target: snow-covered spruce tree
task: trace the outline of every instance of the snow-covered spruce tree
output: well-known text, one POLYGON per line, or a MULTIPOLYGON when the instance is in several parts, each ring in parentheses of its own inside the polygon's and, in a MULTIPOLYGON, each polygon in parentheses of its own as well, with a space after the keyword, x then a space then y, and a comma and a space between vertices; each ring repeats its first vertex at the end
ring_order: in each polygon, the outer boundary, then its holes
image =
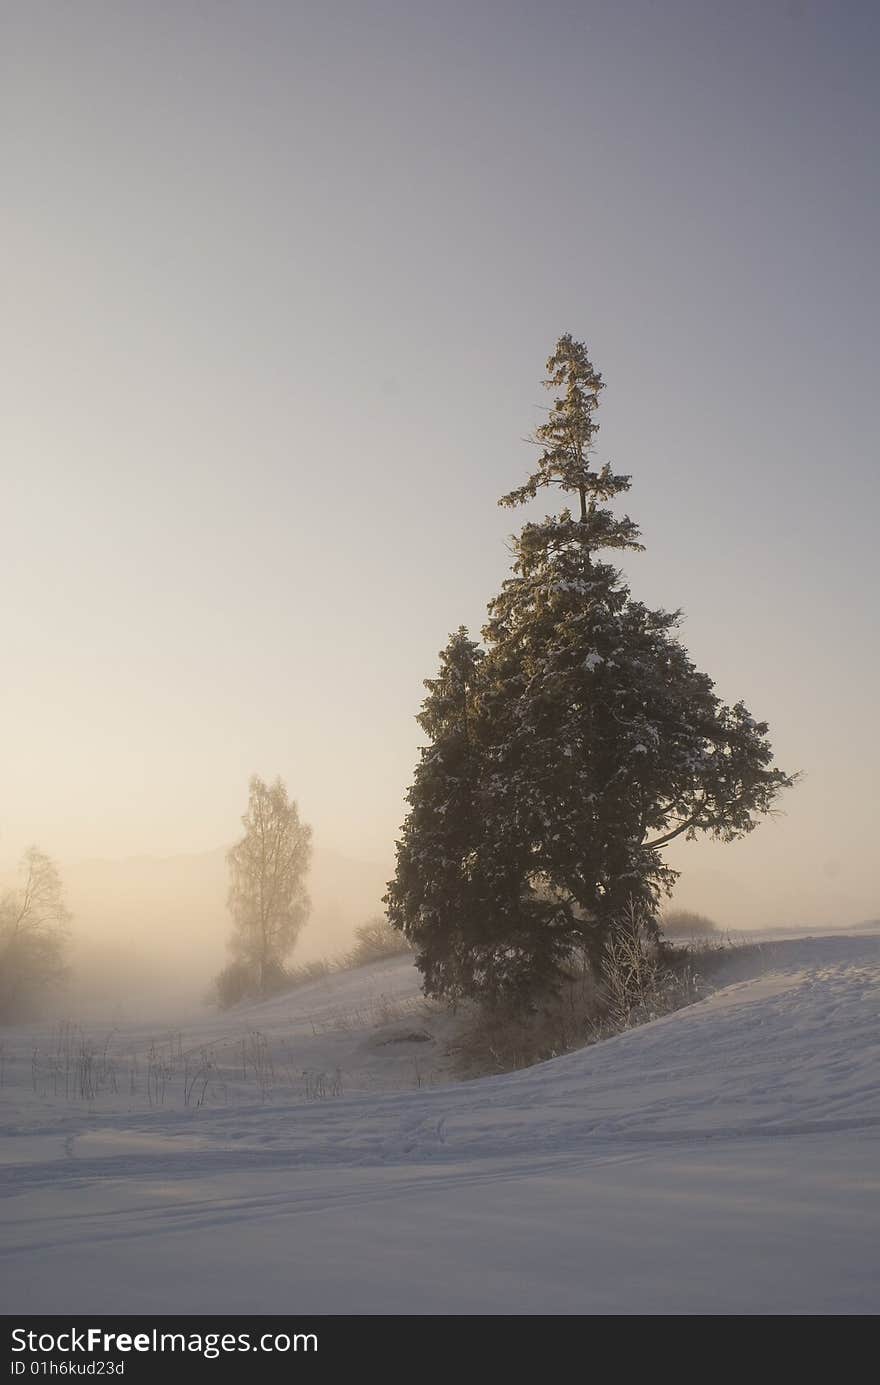
POLYGON ((556 904, 521 885, 530 876, 529 845, 494 803, 486 759, 491 724, 481 711, 479 693, 484 653, 461 627, 441 652, 438 677, 424 681, 428 694, 417 720, 431 740, 422 752, 407 799, 410 806, 397 846, 397 869, 384 900, 390 922, 402 930, 415 949, 427 994, 452 998, 474 995, 510 997, 552 982, 568 951, 564 938, 554 947, 551 916, 558 910, 556 904))
POLYGON ((407 798, 410 807, 397 847, 397 869, 384 900, 390 922, 403 931, 417 951, 417 962, 424 975, 427 994, 457 995, 462 991, 461 971, 468 968, 479 923, 477 904, 478 887, 473 868, 479 852, 481 831, 478 797, 481 772, 476 727, 475 689, 483 653, 462 626, 440 652, 438 677, 424 681, 428 693, 417 720, 431 742, 423 748, 407 798))
MULTIPOLYGON (((516 541, 513 574, 490 604, 484 659, 471 644, 474 674, 467 699, 470 816, 446 808, 441 784, 429 820, 417 811, 421 781, 416 777, 389 912, 418 948, 428 993, 526 997, 539 991, 578 950, 599 961, 605 941, 628 907, 651 919, 677 876, 659 853, 674 838, 706 833, 727 841, 748 833, 793 778, 772 766, 766 724, 754 721, 742 703, 726 708, 675 637, 680 614, 649 609, 633 599, 617 568, 602 558, 605 550, 641 549, 636 524, 613 514, 607 503, 630 488, 630 478, 592 463, 601 380, 582 344, 565 335, 548 362, 548 386, 557 392, 547 421, 534 436, 541 453, 531 477, 499 502, 510 507, 530 501, 543 488, 558 487, 576 507, 525 525, 516 541), (468 906, 435 875, 442 859, 444 880, 468 878, 468 906), (428 911, 418 885, 434 872, 428 911), (442 951, 446 969, 433 971, 429 960, 442 951), (405 858, 408 886, 396 895, 405 858)), ((423 753, 422 773, 438 748, 434 724, 422 719, 434 744, 423 753)))

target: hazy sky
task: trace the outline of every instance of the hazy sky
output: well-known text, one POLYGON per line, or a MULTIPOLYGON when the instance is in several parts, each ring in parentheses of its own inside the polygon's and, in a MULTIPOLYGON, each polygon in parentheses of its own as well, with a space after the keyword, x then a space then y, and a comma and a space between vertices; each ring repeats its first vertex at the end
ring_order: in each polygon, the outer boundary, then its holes
POLYGON ((543 362, 562 331, 586 340, 605 378, 599 454, 635 478, 627 506, 649 548, 625 564, 639 598, 687 611, 683 640, 724 696, 769 719, 780 764, 806 773, 778 819, 740 846, 679 851, 677 861, 723 872, 782 909, 831 898, 855 915, 876 912, 877 686, 877 398, 880 6, 873 3, 628 2, 164 2, 0 3, 0 112, 4 254, 2 459, 4 616, 0 782, 0 857, 6 866, 31 839, 61 858, 204 850, 235 836, 250 772, 283 775, 320 841, 356 855, 390 858, 420 735, 413 718, 448 632, 463 622, 476 629, 510 562, 504 538, 522 520, 494 503, 523 479, 533 454, 521 441, 541 417, 543 362))

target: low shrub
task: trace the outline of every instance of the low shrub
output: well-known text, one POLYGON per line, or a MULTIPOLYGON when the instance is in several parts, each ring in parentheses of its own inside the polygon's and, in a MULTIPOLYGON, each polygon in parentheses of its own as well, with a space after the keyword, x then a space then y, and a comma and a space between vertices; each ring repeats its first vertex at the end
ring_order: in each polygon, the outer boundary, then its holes
POLYGON ((355 930, 356 944, 346 957, 346 964, 352 968, 412 953, 412 947, 402 932, 392 926, 384 916, 379 915, 368 920, 355 930))
POLYGON ((660 930, 663 935, 670 938, 703 938, 718 934, 720 930, 715 922, 700 913, 676 909, 665 914, 660 918, 660 930))
POLYGON ((337 963, 327 958, 321 958, 287 968, 285 973, 286 983, 283 989, 293 989, 321 979, 340 969, 337 963))
POLYGON ((228 963, 215 978, 213 985, 213 997, 218 1007, 222 1010, 230 1009, 252 995, 252 976, 250 970, 245 963, 239 960, 235 960, 228 963))

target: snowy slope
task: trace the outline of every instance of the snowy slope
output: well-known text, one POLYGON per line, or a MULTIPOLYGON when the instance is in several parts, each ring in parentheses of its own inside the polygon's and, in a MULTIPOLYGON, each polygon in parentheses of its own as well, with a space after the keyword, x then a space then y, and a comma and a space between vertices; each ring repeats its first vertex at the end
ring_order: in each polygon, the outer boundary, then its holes
POLYGON ((31 1062, 35 1041, 48 1053, 51 1037, 23 1029, 9 1034, 2 1100, 6 1136, 0 1145, 3 1298, 8 1313, 34 1303, 51 1312, 586 1313, 873 1312, 880 1300, 880 937, 862 935, 779 941, 733 963, 725 985, 707 1000, 655 1023, 525 1072, 454 1085, 442 1055, 443 1021, 418 1001, 415 972, 406 960, 331 979, 235 1017, 211 1018, 186 1029, 159 1105, 144 1101, 144 1056, 158 1041, 144 1030, 114 1036, 115 1085, 87 1102, 46 1091, 47 1073, 31 1062), (235 1069, 236 1046, 258 1031, 273 1059, 273 1076, 235 1069), (216 1065, 202 1105, 182 1099, 186 1076, 209 1045, 216 1065), (324 1098, 314 1099, 317 1073, 324 1074, 324 1098))

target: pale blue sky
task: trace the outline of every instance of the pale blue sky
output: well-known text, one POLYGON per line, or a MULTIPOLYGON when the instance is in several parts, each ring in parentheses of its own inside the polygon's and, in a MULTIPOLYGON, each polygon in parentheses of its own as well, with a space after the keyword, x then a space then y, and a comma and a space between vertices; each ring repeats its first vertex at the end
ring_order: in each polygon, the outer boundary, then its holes
POLYGON ((510 559, 503 540, 520 518, 495 508, 497 496, 522 480, 532 455, 520 440, 538 421, 544 360, 562 331, 587 340, 606 381, 599 452, 635 478, 628 506, 649 548, 626 565, 640 599, 686 609, 685 642, 725 695, 770 720, 781 764, 807 772, 780 819, 735 849, 678 856, 728 874, 782 914, 820 900, 855 915, 880 909, 873 867, 877 777, 877 277, 880 6, 854 3, 328 3, 36 3, 2 4, 0 95, 5 243, 2 412, 4 640, 0 854, 5 864, 32 838, 61 858, 210 848, 235 835, 250 773, 283 774, 322 843, 389 860, 420 735, 413 718, 447 632, 463 621, 476 629, 510 559))

